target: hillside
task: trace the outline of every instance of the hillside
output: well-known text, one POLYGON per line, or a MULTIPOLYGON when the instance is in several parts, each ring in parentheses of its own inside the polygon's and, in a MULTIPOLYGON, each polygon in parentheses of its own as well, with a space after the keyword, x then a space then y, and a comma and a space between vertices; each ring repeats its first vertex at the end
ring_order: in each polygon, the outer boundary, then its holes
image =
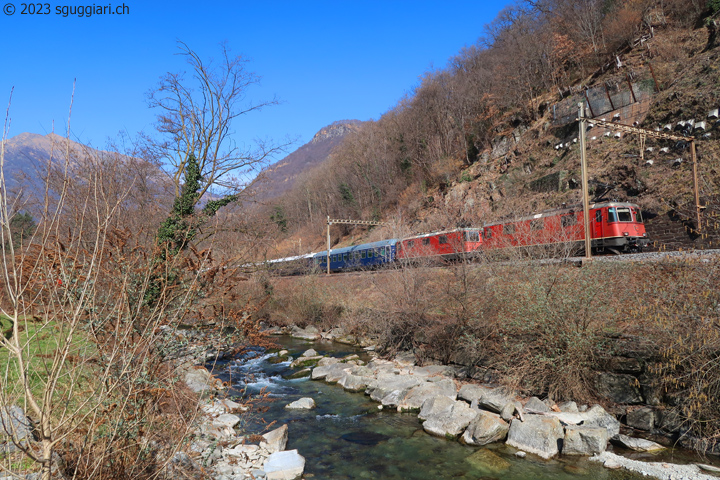
POLYGON ((298 177, 302 172, 310 170, 322 164, 328 157, 334 148, 338 146, 348 134, 359 129, 362 122, 355 120, 344 120, 335 122, 323 128, 317 132, 311 141, 303 145, 289 155, 265 169, 252 186, 256 193, 256 199, 261 202, 276 198, 290 190, 295 184, 298 177))
MULTIPOLYGON (((555 17, 548 23, 545 10, 531 11, 538 29, 549 29, 548 35, 523 33, 521 20, 509 15, 494 33, 493 44, 464 49, 445 70, 429 72, 415 92, 375 122, 368 122, 341 143, 323 171, 306 171, 303 182, 275 201, 287 220, 287 235, 304 237, 303 244, 322 249, 325 214, 338 218, 381 219, 393 222, 393 229, 339 228, 333 234, 333 241, 344 244, 395 236, 397 231, 419 233, 460 225, 479 225, 502 218, 581 202, 577 110, 578 101, 587 103, 589 116, 638 127, 695 136, 705 225, 698 234, 695 223, 691 160, 689 144, 648 138, 641 144, 640 136, 593 127, 587 131, 591 197, 636 202, 643 208, 656 248, 690 247, 707 248, 720 241, 715 220, 718 210, 720 134, 716 109, 720 107, 719 50, 713 28, 717 20, 698 21, 706 12, 675 9, 674 5, 632 1, 604 18, 606 50, 581 60, 573 51, 558 50, 563 60, 554 66, 543 65, 542 49, 513 41, 519 37, 542 44, 549 49, 559 49, 558 34, 573 34, 555 17)), ((589 40, 578 37, 574 44, 578 52, 590 47, 589 40)))

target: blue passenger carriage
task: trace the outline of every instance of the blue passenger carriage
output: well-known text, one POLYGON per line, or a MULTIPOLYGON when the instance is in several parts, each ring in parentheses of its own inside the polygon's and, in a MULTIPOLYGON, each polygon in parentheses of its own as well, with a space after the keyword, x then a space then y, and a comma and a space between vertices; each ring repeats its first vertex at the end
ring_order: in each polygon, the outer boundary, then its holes
MULTIPOLYGON (((390 263, 395 260, 396 252, 397 239, 392 239, 330 250, 330 271, 342 271, 374 268, 384 264, 390 263)), ((323 251, 313 255, 313 263, 318 270, 325 271, 327 268, 327 251, 323 251)))

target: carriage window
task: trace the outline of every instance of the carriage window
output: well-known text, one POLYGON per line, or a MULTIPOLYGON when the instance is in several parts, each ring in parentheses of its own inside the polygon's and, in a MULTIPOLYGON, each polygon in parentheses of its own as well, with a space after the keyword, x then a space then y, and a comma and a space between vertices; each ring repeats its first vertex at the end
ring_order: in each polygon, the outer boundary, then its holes
POLYGON ((618 218, 620 222, 632 222, 632 216, 629 208, 625 207, 621 207, 623 208, 617 208, 618 218))
POLYGON ((530 222, 530 226, 531 230, 535 231, 539 230, 543 230, 544 226, 544 219, 535 219, 530 222))
POLYGON ((577 217, 573 214, 568 214, 570 215, 565 215, 561 217, 561 223, 563 228, 577 224, 577 217))
POLYGON ((448 237, 445 235, 441 235, 439 238, 439 244, 445 244, 449 243, 448 241, 448 237))
POLYGON ((614 208, 609 208, 608 211, 608 221, 609 223, 613 222, 617 222, 617 216, 616 209, 614 208))
POLYGON ((424 245, 425 246, 430 244, 430 239, 428 238, 423 238, 422 241, 422 245, 424 245))
POLYGON ((342 257, 343 261, 347 262, 348 258, 348 254, 346 253, 341 255, 343 256, 342 257))
POLYGON ((602 211, 600 210, 596 210, 595 219, 596 223, 602 223, 602 211))
POLYGON ((507 225, 503 225, 503 234, 511 235, 515 233, 515 225, 513 224, 505 224, 507 225))
POLYGON ((366 256, 366 252, 364 249, 361 253, 361 258, 364 259, 365 259, 367 255, 366 256))

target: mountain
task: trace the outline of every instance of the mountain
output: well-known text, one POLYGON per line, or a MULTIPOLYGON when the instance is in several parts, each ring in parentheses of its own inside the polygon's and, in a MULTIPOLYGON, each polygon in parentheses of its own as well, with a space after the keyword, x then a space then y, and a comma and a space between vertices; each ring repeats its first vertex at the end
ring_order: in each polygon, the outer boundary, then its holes
POLYGON ((64 170, 65 159, 69 157, 68 174, 78 180, 96 168, 101 169, 108 180, 116 183, 135 178, 142 182, 147 191, 165 197, 169 191, 167 177, 156 165, 137 158, 110 151, 98 150, 55 134, 42 135, 30 133, 22 133, 3 141, 4 156, 3 161, 3 172, 9 195, 16 198, 28 207, 45 196, 45 180, 48 176, 49 166, 55 177, 64 170))
POLYGON ((336 146, 338 146, 347 135, 358 130, 363 122, 356 120, 341 120, 333 123, 319 130, 310 142, 302 146, 281 160, 269 166, 258 178, 254 183, 252 187, 255 192, 257 200, 264 201, 279 197, 291 189, 300 174, 324 162, 336 146))
POLYGON ((4 141, 4 172, 6 184, 9 189, 14 189, 21 186, 32 191, 42 191, 42 179, 46 175, 48 164, 50 160, 57 166, 65 160, 69 148, 70 157, 72 164, 82 157, 93 156, 98 158, 104 155, 115 155, 110 153, 94 149, 85 145, 69 140, 54 133, 43 135, 28 133, 22 133, 4 141))
MULTIPOLYGON (((7 186, 13 188, 26 181, 33 185, 37 184, 38 179, 42 177, 41 172, 45 169, 50 158, 57 159, 64 158, 65 146, 65 139, 53 133, 44 136, 31 133, 22 133, 4 141, 4 173, 7 186)), ((71 148, 76 151, 81 145, 71 141, 71 148)))

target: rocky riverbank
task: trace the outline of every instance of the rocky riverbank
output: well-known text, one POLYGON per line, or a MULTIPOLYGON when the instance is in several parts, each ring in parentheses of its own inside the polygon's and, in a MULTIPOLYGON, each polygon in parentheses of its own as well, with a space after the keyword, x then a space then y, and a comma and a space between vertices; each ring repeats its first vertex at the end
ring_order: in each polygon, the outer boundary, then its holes
MULTIPOLYGON (((702 471, 711 471, 713 467, 702 464, 678 465, 662 462, 651 463, 628 459, 607 451, 609 445, 617 446, 626 451, 651 452, 666 448, 654 442, 621 434, 619 420, 599 405, 588 406, 567 402, 558 405, 535 397, 521 398, 501 388, 466 381, 460 369, 441 365, 417 366, 409 358, 396 358, 393 362, 376 358, 365 364, 356 357, 336 358, 319 356, 314 350, 308 350, 292 364, 314 380, 334 383, 348 391, 363 392, 379 404, 377 408, 417 412, 423 428, 429 434, 475 446, 503 442, 515 449, 515 455, 522 458, 528 455, 549 459, 558 456, 587 456, 609 468, 622 468, 660 479, 711 479, 718 478, 702 471)), ((485 449, 480 449, 474 461, 498 464, 498 456, 485 449)))

